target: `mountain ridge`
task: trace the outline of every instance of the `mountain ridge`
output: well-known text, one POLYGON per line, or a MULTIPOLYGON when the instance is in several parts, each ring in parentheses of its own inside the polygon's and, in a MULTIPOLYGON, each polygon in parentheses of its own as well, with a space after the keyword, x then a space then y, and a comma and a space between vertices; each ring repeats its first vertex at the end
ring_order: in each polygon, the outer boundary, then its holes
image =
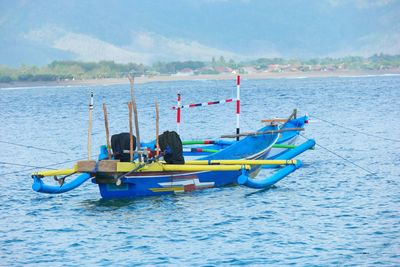
POLYGON ((210 60, 212 56, 230 58, 237 60, 261 57, 295 57, 299 58, 354 55, 367 56, 377 53, 400 54, 400 18, 395 14, 400 14, 400 1, 382 0, 373 1, 363 0, 292 1, 288 2, 247 0, 235 1, 226 0, 172 1, 134 1, 122 0, 111 3, 106 1, 52 1, 46 0, 30 1, 19 0, 15 1, 3 1, 0 5, 0 32, 2 39, 0 46, 0 64, 15 66, 23 64, 45 65, 54 60, 78 60, 89 61, 112 60, 123 63, 134 62, 147 64, 157 61, 186 60, 210 60))

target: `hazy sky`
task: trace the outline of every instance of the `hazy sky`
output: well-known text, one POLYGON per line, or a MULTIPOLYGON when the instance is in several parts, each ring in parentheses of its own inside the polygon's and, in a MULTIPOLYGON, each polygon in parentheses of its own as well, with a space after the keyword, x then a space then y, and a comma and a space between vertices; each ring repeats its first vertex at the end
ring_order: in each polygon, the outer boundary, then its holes
POLYGON ((294 58, 357 55, 367 56, 377 53, 400 54, 400 0, 293 0, 289 1, 255 0, 164 0, 141 1, 123 0, 118 1, 82 0, 0 0, 0 64, 16 65, 23 64, 46 64, 54 60, 71 59, 90 61, 109 60, 120 62, 142 62, 147 64, 159 60, 210 60, 212 56, 221 56, 238 60, 249 58, 266 57, 296 57, 294 58))

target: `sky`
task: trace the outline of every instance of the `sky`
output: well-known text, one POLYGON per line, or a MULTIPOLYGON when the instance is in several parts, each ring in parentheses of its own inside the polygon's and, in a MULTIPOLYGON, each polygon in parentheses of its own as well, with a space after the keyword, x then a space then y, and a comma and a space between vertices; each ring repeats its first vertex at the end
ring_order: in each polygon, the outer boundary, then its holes
POLYGON ((159 61, 190 60, 210 61, 212 57, 223 56, 227 59, 244 60, 265 57, 304 58, 356 56, 369 56, 377 53, 400 54, 400 0, 289 0, 285 1, 263 0, 154 0, 150 1, 122 0, 109 1, 101 0, 0 0, 0 64, 13 66, 26 65, 44 65, 56 60, 76 60, 89 61, 112 60, 121 63, 131 62, 149 64, 159 61))

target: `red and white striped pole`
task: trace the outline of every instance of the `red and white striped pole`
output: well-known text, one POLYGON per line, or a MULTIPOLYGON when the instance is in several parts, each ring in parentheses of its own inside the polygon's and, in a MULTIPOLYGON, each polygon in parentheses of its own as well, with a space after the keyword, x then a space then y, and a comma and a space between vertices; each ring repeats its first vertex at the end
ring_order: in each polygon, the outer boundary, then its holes
POLYGON ((180 133, 180 129, 181 113, 181 96, 179 92, 177 95, 177 132, 179 136, 180 133))
MULTIPOLYGON (((240 75, 238 75, 237 78, 237 89, 236 106, 236 134, 239 134, 240 132, 240 75)), ((237 135, 236 140, 239 141, 239 136, 238 137, 237 135)))

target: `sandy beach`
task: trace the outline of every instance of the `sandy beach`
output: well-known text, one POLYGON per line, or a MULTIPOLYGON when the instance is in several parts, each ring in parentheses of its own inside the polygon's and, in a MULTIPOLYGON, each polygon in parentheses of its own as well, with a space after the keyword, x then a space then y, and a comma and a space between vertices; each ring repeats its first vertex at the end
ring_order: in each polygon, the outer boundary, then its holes
MULTIPOLYGON (((306 78, 339 77, 365 76, 386 75, 400 75, 400 69, 393 69, 389 70, 356 71, 352 70, 317 72, 284 72, 276 73, 268 72, 248 74, 241 74, 242 79, 267 79, 290 78, 306 78)), ((106 85, 129 84, 129 80, 126 78, 105 78, 101 79, 91 79, 66 81, 36 82, 22 82, 0 83, 0 88, 34 87, 53 86, 75 86, 106 85)), ((135 78, 135 82, 139 84, 154 82, 186 81, 195 80, 227 80, 235 78, 236 74, 224 73, 226 74, 206 75, 187 75, 189 76, 176 75, 143 76, 135 78)))

